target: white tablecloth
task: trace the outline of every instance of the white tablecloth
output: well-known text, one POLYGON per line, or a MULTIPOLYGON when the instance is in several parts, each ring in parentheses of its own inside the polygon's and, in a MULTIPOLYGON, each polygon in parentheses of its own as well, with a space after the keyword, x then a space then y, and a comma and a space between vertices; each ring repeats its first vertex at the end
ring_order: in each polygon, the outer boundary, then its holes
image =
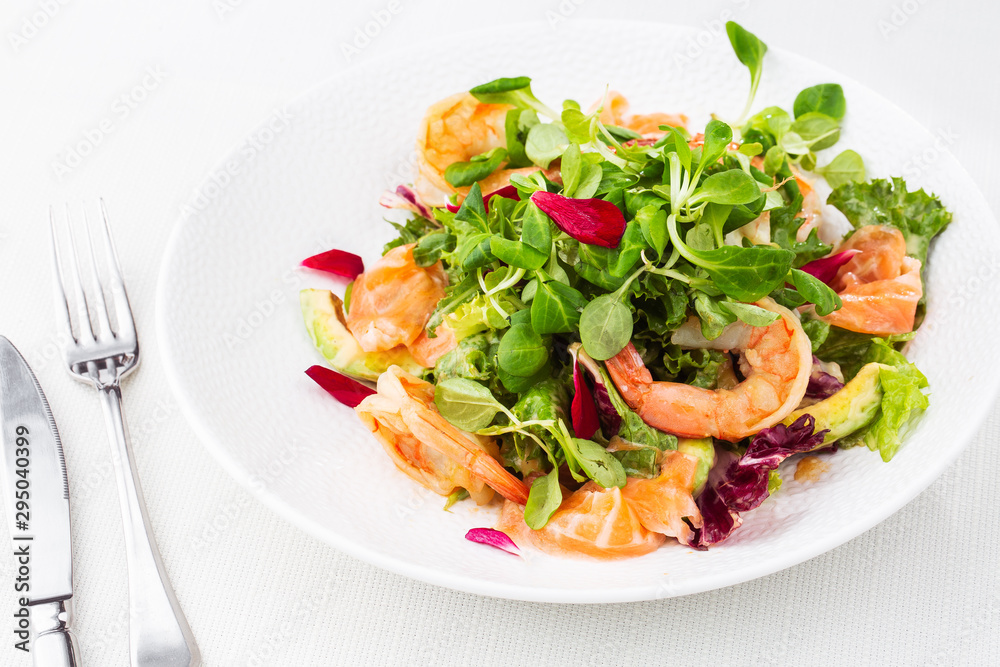
MULTIPOLYGON (((105 197, 111 211, 144 346, 144 367, 125 385, 126 405, 151 518, 169 572, 208 665, 682 664, 771 665, 895 664, 1000 665, 1000 498, 998 492, 1000 413, 995 412, 956 464, 914 502, 866 535, 802 565, 740 586, 679 599, 611 606, 556 606, 480 598, 407 580, 345 556, 282 521, 234 483, 195 438, 166 385, 154 327, 154 295, 161 252, 182 206, 212 167, 278 105, 311 85, 381 53, 433 41, 468 48, 462 33, 500 23, 550 21, 557 41, 561 24, 578 18, 627 17, 694 25, 703 40, 722 40, 722 23, 733 17, 771 43, 804 54, 876 88, 941 136, 941 146, 955 153, 999 213, 997 132, 1000 4, 917 0, 784 3, 744 0, 681 3, 568 0, 490 2, 375 0, 351 3, 249 0, 125 1, 7 0, 0 12, 0 134, 0 333, 12 338, 36 369, 62 431, 70 473, 75 541, 77 629, 86 665, 127 665, 127 591, 119 508, 102 418, 92 391, 66 378, 51 306, 46 206, 105 197)), ((13 649, 13 560, 4 548, 0 563, 0 644, 0 665, 29 665, 29 657, 13 649)), ((593 48, 629 48, 611 41, 593 48)))

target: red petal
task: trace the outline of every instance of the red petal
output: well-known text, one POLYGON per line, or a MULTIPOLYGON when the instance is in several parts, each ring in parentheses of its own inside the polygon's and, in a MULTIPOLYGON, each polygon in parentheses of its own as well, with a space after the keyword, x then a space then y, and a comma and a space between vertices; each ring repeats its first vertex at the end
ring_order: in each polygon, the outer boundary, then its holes
POLYGON ((610 202, 600 199, 574 199, 543 191, 537 191, 531 195, 531 201, 550 217, 561 230, 583 243, 611 248, 617 248, 626 228, 626 221, 620 209, 610 202))
POLYGON ((855 249, 851 249, 812 261, 801 267, 801 270, 813 276, 827 284, 831 283, 835 278, 840 267, 847 263, 854 256, 862 251, 855 249))
POLYGON ((356 407, 362 400, 368 396, 377 392, 355 380, 322 366, 315 365, 306 370, 306 374, 338 401, 352 408, 356 407))
POLYGON ((599 428, 598 415, 593 395, 586 382, 585 375, 578 363, 574 367, 573 379, 574 385, 574 394, 571 405, 571 419, 574 432, 578 438, 590 440, 599 428))
MULTIPOLYGON (((507 185, 485 195, 484 198, 484 205, 488 213, 489 209, 489 201, 493 196, 498 196, 519 201, 521 201, 516 187, 512 185, 507 185)), ((445 205, 449 211, 454 213, 458 211, 460 207, 449 203, 445 205)))
POLYGON ((490 546, 505 551, 514 555, 519 555, 519 549, 509 536, 502 532, 494 529, 484 528, 475 528, 468 531, 465 538, 470 541, 490 546))
POLYGON ((304 267, 324 272, 354 280, 359 275, 365 271, 362 258, 355 254, 335 249, 306 258, 301 264, 304 267))

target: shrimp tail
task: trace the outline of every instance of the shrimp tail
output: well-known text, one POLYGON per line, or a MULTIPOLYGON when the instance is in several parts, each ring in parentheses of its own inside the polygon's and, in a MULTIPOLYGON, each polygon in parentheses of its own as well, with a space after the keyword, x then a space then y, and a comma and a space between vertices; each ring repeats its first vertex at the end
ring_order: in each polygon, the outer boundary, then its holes
POLYGON ((529 490, 526 484, 509 473, 499 462, 487 455, 475 456, 470 468, 472 474, 483 480, 487 480, 488 485, 505 498, 520 505, 527 504, 529 490))
POLYGON ((476 445, 464 434, 458 431, 437 412, 426 410, 418 412, 414 410, 407 418, 415 437, 434 442, 434 446, 445 455, 458 462, 480 480, 509 500, 524 505, 527 501, 528 489, 524 482, 513 475, 488 453, 476 445))

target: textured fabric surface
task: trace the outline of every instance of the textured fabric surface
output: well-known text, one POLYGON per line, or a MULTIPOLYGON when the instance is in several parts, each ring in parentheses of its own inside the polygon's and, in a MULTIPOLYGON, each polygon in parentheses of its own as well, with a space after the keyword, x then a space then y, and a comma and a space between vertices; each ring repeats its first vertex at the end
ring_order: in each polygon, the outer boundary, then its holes
MULTIPOLYGON (((990 31, 1000 15, 995 5, 878 2, 798 7, 794 16, 770 3, 713 1, 690 6, 574 0, 475 5, 451 2, 279 3, 209 0, 154 4, 118 1, 89 3, 7 2, 0 15, 5 37, 0 56, 3 204, 0 220, 0 332, 12 339, 32 364, 49 397, 65 443, 73 506, 78 633, 86 665, 127 665, 127 588, 118 503, 101 414, 92 391, 66 378, 51 309, 46 206, 105 196, 110 208, 144 347, 143 365, 125 386, 125 401, 150 514, 167 567, 208 665, 694 664, 753 665, 988 665, 1000 663, 1000 556, 994 542, 1000 525, 995 471, 1000 469, 1000 414, 996 410, 955 465, 918 498, 884 523, 838 549, 789 570, 729 589, 665 601, 603 606, 529 604, 476 597, 405 580, 339 553, 280 520, 228 477, 188 428, 165 382, 153 322, 158 262, 172 225, 207 173, 278 105, 318 81, 385 51, 417 44, 433 33, 461 44, 460 33, 494 22, 548 21, 557 40, 564 22, 614 13, 692 25, 708 40, 724 39, 718 26, 733 17, 775 44, 802 53, 881 91, 941 137, 940 148, 955 152, 998 213, 996 140, 967 131, 983 110, 1000 107, 997 87, 981 88, 983 73, 1000 62, 1000 51, 990 31)), ((0 616, 10 619, 14 609, 13 561, 4 549, 0 561, 0 616)), ((13 651, 10 631, 0 633, 0 665, 30 665, 30 657, 13 651)), ((914 155, 913 170, 936 155, 914 155)))

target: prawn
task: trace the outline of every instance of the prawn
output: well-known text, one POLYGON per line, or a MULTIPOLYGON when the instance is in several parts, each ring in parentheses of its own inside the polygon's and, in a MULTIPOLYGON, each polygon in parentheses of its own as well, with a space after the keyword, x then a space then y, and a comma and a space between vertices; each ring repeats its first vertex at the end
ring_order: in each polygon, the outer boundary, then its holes
POLYGON ((736 441, 778 423, 796 408, 804 396, 812 367, 811 345, 798 317, 769 298, 764 298, 755 305, 780 316, 778 320, 764 327, 753 327, 742 322, 731 323, 716 340, 708 341, 702 337, 697 318, 691 318, 674 333, 670 341, 681 346, 726 350, 740 350, 739 369, 745 379, 733 388, 710 390, 675 382, 655 382, 632 343, 606 362, 608 372, 625 401, 650 426, 684 437, 694 438, 713 437, 730 441, 736 441))
POLYGON ((538 530, 531 530, 524 521, 524 506, 508 501, 504 505, 497 529, 507 534, 518 546, 532 546, 552 556, 587 557, 606 560, 640 556, 656 550, 666 539, 664 535, 647 529, 625 499, 622 489, 614 487, 605 489, 591 481, 566 497, 544 527, 538 530))
MULTIPOLYGON (((418 171, 414 188, 422 201, 431 206, 445 206, 449 196, 457 192, 466 193, 469 188, 455 189, 444 179, 444 172, 452 163, 469 161, 472 157, 506 145, 505 136, 505 117, 510 105, 482 103, 468 93, 461 93, 441 100, 428 108, 420 127, 417 141, 418 171)), ((488 192, 495 188, 484 182, 482 186, 484 192, 488 192)))
POLYGON ((913 330, 917 305, 922 295, 921 264, 919 260, 906 256, 906 240, 898 229, 886 226, 870 225, 861 228, 837 248, 837 254, 851 249, 861 251, 840 268, 830 286, 840 295, 843 304, 840 309, 820 319, 833 325, 852 331, 880 336, 906 333, 913 330))
MULTIPOLYGON (((444 207, 451 195, 458 194, 460 200, 468 193, 469 187, 454 188, 443 176, 447 167, 456 162, 467 162, 473 157, 497 148, 506 147, 505 117, 511 105, 482 103, 469 93, 460 93, 441 100, 427 109, 419 130, 416 149, 417 157, 417 175, 415 181, 415 191, 421 202, 431 206, 444 207)), ((515 174, 527 175, 540 169, 534 166, 514 169, 501 168, 479 182, 483 194, 492 192, 510 184, 510 177, 515 174)), ((559 178, 557 170, 543 170, 550 181, 559 178)))
POLYGON ((492 500, 494 490, 507 499, 520 504, 527 503, 528 489, 524 483, 509 472, 498 462, 499 451, 494 439, 461 431, 437 413, 434 403, 434 385, 410 375, 397 366, 391 366, 377 380, 377 393, 365 398, 355 409, 361 420, 379 441, 396 466, 404 473, 426 488, 444 496, 450 495, 459 487, 466 489, 480 505, 492 500))
POLYGON ((415 243, 394 248, 387 253, 373 266, 356 278, 352 290, 346 325, 365 352, 385 351, 401 345, 408 346, 414 345, 422 335, 426 324, 437 304, 445 295, 447 276, 440 262, 428 267, 420 267, 415 264, 412 253, 415 243))
MULTIPOLYGON (((650 114, 629 114, 628 110, 630 105, 625 97, 617 91, 609 91, 604 101, 604 107, 599 117, 600 121, 606 125, 613 125, 626 128, 642 135, 644 139, 658 139, 666 133, 658 128, 662 125, 686 128, 688 119, 685 115, 658 112, 650 114)), ((594 111, 602 102, 598 101, 590 107, 590 112, 594 111)))

